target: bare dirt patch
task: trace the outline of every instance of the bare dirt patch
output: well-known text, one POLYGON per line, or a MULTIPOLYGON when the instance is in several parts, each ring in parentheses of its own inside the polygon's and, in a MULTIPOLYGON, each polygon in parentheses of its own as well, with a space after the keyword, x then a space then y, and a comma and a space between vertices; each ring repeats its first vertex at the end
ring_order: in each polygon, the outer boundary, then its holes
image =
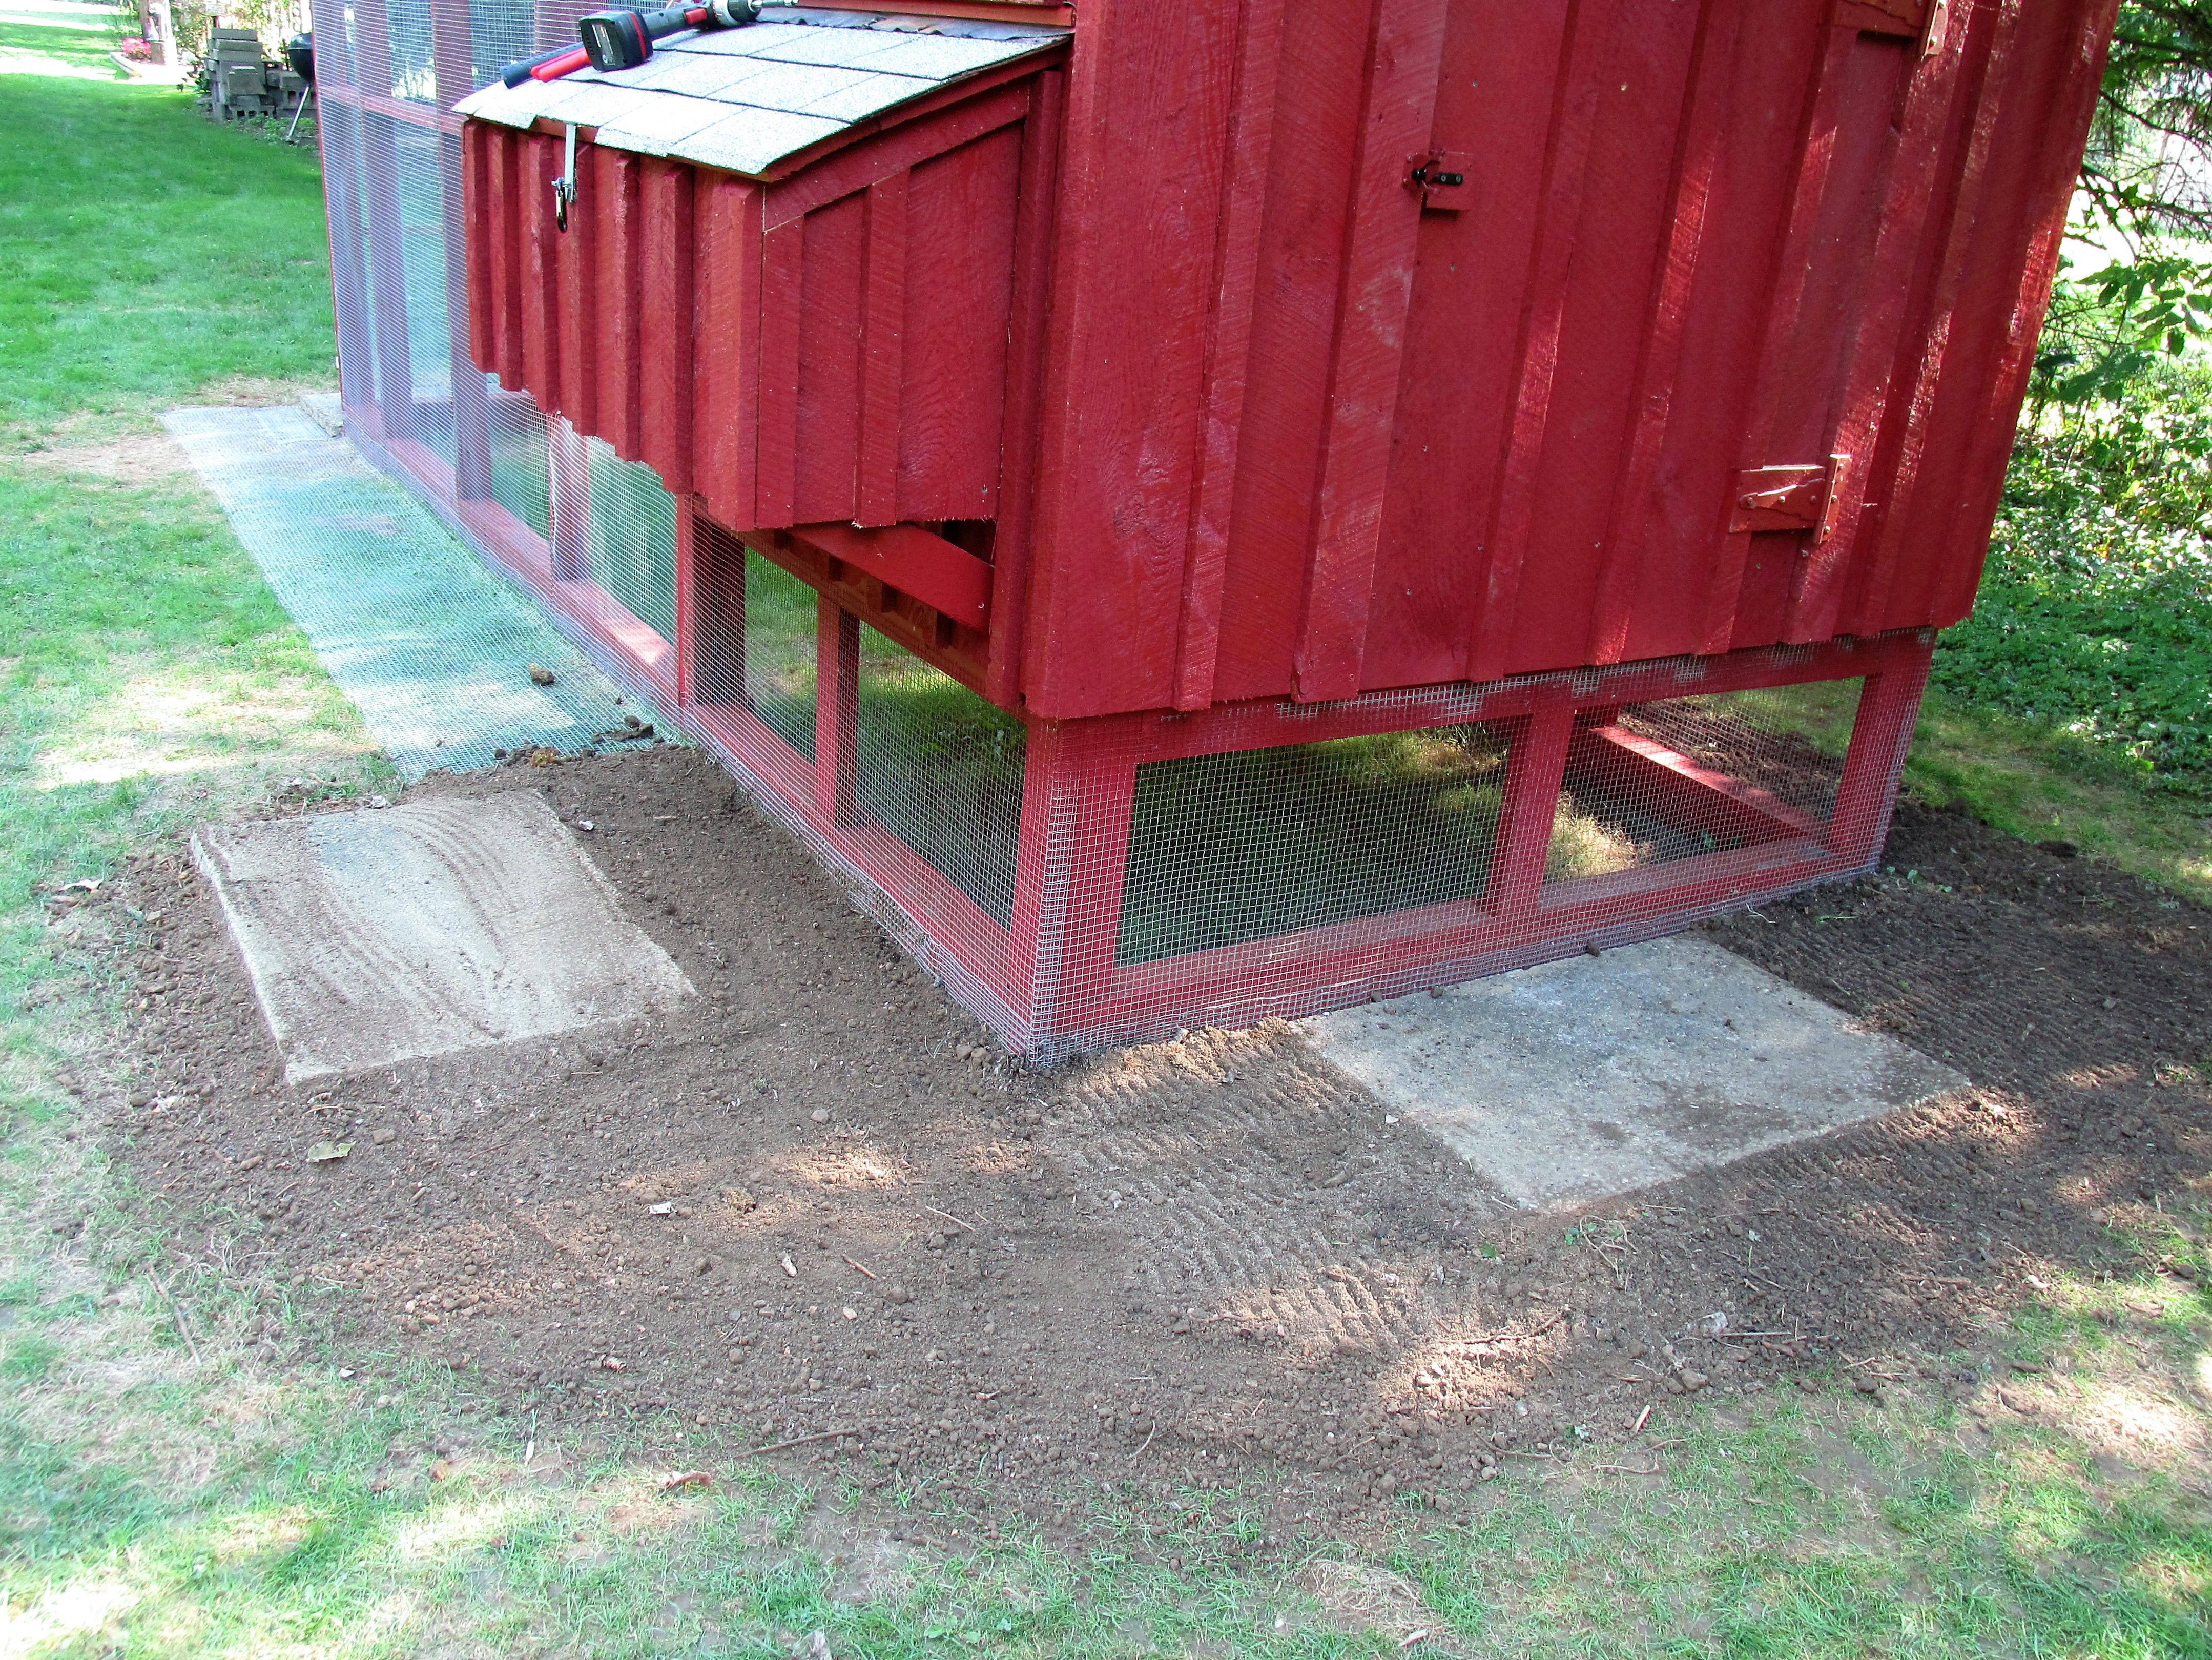
MULTIPOLYGON (((1356 1518, 1381 1503, 1458 1505, 1501 1465, 1650 1428, 1680 1395, 1753 1395, 1844 1358, 1868 1391, 1943 1375, 1932 1355, 1986 1341, 1981 1324, 2055 1264, 2123 1266, 2099 1212, 2172 1189, 2212 1164, 2212 1105, 2204 1080, 2212 917, 2108 871, 2027 849, 1962 818, 1906 810, 1891 844, 1899 871, 1714 925, 1713 937, 1969 1073, 1980 1086, 1911 1113, 1577 1213, 1522 1213, 1276 1025, 1104 1054, 1044 1073, 1006 1058, 702 756, 661 747, 424 781, 410 797, 542 788, 652 935, 704 994, 681 1011, 561 1040, 413 1062, 290 1091, 208 894, 177 855, 146 859, 87 903, 136 911, 135 1084, 111 1131, 118 1154, 185 1252, 210 1250, 210 1223, 313 1307, 350 1365, 407 1352, 453 1365, 563 1442, 647 1415, 872 1489, 924 1485, 990 1526, 1015 1509, 1048 1528, 1079 1523, 1101 1487, 1143 1501, 1224 1487, 1285 1527, 1303 1517, 1356 1518)), ((887 1511, 891 1544, 923 1537, 887 1511)))
POLYGON ((180 474, 191 473, 191 463, 180 447, 165 432, 153 432, 100 441, 62 445, 28 450, 19 458, 27 465, 49 471, 93 476, 136 488, 172 484, 180 474))
POLYGON ((328 381, 311 381, 246 374, 231 374, 205 383, 185 402, 204 405, 256 407, 288 405, 296 402, 302 392, 336 390, 328 381))

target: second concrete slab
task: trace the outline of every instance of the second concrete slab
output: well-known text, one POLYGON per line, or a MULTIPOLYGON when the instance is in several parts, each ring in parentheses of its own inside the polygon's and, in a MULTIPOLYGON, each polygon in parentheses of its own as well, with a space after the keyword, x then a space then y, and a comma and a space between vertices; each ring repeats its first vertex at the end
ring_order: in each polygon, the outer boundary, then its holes
POLYGON ((1888 1112, 1967 1084, 1970 1080, 1709 942, 1677 937, 1553 963, 1427 994, 1335 1012, 1303 1023, 1319 1051, 1395 1110, 1428 1128, 1516 1202, 1535 1208, 1583 1202, 1640 1189, 1888 1112))

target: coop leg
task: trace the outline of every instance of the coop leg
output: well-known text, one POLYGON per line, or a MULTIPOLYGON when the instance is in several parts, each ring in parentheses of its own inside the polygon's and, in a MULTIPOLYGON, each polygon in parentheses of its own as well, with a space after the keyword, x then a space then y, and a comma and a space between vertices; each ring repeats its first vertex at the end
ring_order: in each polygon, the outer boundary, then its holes
POLYGON ((590 577, 588 537, 590 522, 588 449, 586 439, 568 422, 556 417, 548 423, 549 463, 551 489, 552 567, 554 576, 561 581, 580 582, 590 577))
POLYGON ((1012 921, 1012 980, 1027 994, 1035 1051, 1049 1061, 1068 1053, 1099 1030, 1112 984, 1133 800, 1135 753, 1122 721, 1109 718, 1066 723, 1040 722, 1030 730, 1012 921))
POLYGON ((857 775, 857 700, 860 647, 858 619, 824 596, 817 600, 817 651, 814 804, 817 815, 830 824, 841 827, 854 821, 857 775))
POLYGON ((696 605, 698 534, 692 498, 680 494, 675 499, 675 556, 673 575, 674 664, 677 704, 686 708, 696 702, 695 666, 699 647, 696 605))
POLYGON ((323 158, 330 196, 330 239, 337 344, 343 405, 348 417, 380 439, 383 430, 374 395, 374 374, 370 351, 366 255, 362 240, 362 205, 359 192, 361 131, 358 111, 343 112, 344 118, 331 127, 323 158))
POLYGON ((1516 919, 1533 913, 1540 894, 1568 751, 1574 734, 1575 710, 1565 700, 1539 707, 1516 727, 1509 743, 1503 800, 1484 902, 1500 918, 1516 919))
POLYGON ((1909 748, 1930 665, 1932 648, 1923 644, 1898 652, 1879 672, 1869 676, 1864 683, 1826 838, 1831 851, 1853 866, 1872 863, 1885 840, 1901 768, 1909 748))
POLYGON ((386 441, 417 439, 405 298, 407 289, 393 118, 363 110, 360 112, 368 201, 368 234, 379 389, 386 441))

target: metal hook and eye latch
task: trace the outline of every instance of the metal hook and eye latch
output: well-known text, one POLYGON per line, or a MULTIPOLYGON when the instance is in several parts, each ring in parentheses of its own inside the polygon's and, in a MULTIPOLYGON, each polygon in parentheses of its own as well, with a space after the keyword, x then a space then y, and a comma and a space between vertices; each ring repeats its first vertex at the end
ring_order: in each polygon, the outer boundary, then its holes
POLYGON ((1468 177, 1462 157, 1444 150, 1432 150, 1411 158, 1413 165, 1406 181, 1407 187, 1418 194, 1422 209, 1451 212, 1469 205, 1473 193, 1468 187, 1468 177))
POLYGON ((568 208, 576 198, 575 164, 576 126, 567 124, 563 173, 551 181, 556 228, 564 233, 568 226, 568 208))

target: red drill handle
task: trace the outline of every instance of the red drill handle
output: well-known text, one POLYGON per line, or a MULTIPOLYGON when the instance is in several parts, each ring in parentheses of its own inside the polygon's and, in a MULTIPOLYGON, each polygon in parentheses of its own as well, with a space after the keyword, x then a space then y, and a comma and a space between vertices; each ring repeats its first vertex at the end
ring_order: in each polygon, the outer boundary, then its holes
POLYGON ((588 55, 581 46, 578 46, 544 62, 533 65, 529 71, 531 78, 541 81, 549 81, 561 77, 586 66, 589 61, 588 55))
POLYGON ((678 4, 647 12, 631 8, 588 15, 580 23, 586 44, 519 61, 501 71, 506 85, 517 86, 524 77, 547 82, 562 77, 594 62, 594 46, 602 71, 634 66, 650 58, 653 40, 690 28, 742 26, 758 18, 760 0, 711 0, 706 4, 678 4))

